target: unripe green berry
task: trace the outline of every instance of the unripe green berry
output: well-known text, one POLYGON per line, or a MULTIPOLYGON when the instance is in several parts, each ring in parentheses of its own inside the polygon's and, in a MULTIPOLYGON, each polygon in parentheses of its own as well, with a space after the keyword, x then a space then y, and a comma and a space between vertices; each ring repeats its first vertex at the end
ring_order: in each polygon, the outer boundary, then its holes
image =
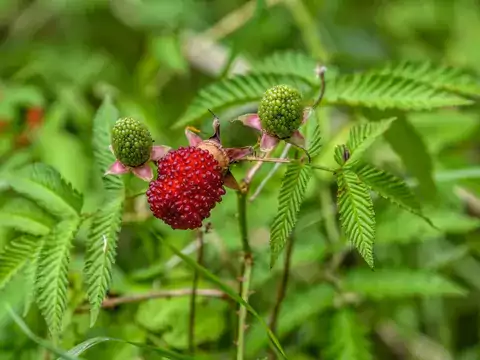
POLYGON ((149 160, 153 141, 151 135, 146 126, 137 120, 132 118, 122 118, 117 121, 112 130, 111 140, 114 154, 119 161, 123 164, 132 167, 136 167, 142 165, 149 160))
POLYGON ((262 127, 268 134, 281 139, 288 139, 293 133, 301 125, 303 113, 302 100, 302 96, 298 90, 287 85, 277 85, 267 90, 264 95, 260 103, 258 114, 261 121, 262 127))

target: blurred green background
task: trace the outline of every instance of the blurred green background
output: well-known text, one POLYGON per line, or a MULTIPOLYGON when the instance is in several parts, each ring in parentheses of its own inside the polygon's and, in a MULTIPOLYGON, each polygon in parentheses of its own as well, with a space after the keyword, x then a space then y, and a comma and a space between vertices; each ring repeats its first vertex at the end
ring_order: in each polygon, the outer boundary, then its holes
MULTIPOLYGON (((222 78, 246 72, 252 64, 279 51, 299 51, 330 67, 350 71, 367 68, 390 60, 433 60, 480 72, 480 0, 369 1, 335 0, 271 0, 263 2, 226 1, 164 0, 0 0, 0 173, 29 162, 40 161, 53 166, 86 197, 85 213, 96 206, 100 185, 92 174, 92 119, 105 94, 111 94, 122 116, 133 116, 147 123, 157 144, 186 145, 182 128, 171 129, 203 86, 222 78)), ((420 138, 404 139, 406 146, 423 143, 431 160, 442 201, 426 211, 437 222, 442 231, 433 230, 420 220, 376 198, 377 233, 376 260, 380 273, 386 267, 384 279, 365 291, 365 301, 358 307, 359 329, 368 333, 376 359, 467 360, 480 359, 479 333, 480 275, 480 206, 478 180, 448 180, 465 177, 465 169, 478 173, 480 108, 476 105, 463 110, 443 109, 432 112, 407 114, 420 138), (448 286, 462 286, 465 297, 423 296, 421 277, 408 278, 411 269, 436 272, 448 286), (375 286, 387 288, 396 281, 410 283, 411 287, 377 300, 375 286), (388 272, 401 269, 389 278, 388 272)), ((336 299, 322 277, 331 252, 325 237, 338 229, 328 229, 336 188, 330 179, 320 179, 311 186, 296 229, 291 281, 279 320, 279 337, 293 360, 325 359, 324 351, 337 335, 329 325, 336 299)), ((67 349, 88 338, 104 335, 186 351, 187 347, 188 298, 161 299, 123 305, 102 311, 95 328, 89 328, 89 314, 77 310, 85 302, 82 281, 83 249, 86 237, 86 229, 76 238, 72 265, 69 309, 61 346, 67 349)), ((191 286, 192 272, 149 234, 153 227, 178 247, 192 250, 193 233, 170 230, 150 215, 144 197, 128 200, 110 296, 191 286)), ((248 213, 255 258, 251 303, 262 315, 269 316, 282 266, 269 270, 268 238, 270 222, 276 211, 281 172, 274 176, 248 213)), ((207 235, 205 265, 233 287, 239 270, 240 244, 236 220, 236 195, 230 191, 212 214, 213 232, 207 235)), ((235 352, 236 306, 224 300, 199 298, 196 325, 198 352, 210 359, 228 359, 235 352)), ((54 359, 27 338, 0 307, 0 360, 54 359)), ((105 343, 91 349, 83 356, 88 359, 162 359, 158 355, 124 344, 105 343)), ((355 116, 354 112, 325 108, 326 143, 343 133, 355 116)), ((253 324, 247 331, 247 359, 261 359, 268 349, 266 335, 251 318, 253 324)), ((252 131, 226 123, 222 135, 225 146, 249 145, 257 139, 252 131)), ((373 162, 389 168, 404 169, 398 157, 383 140, 368 154, 373 162)), ((20 307, 27 291, 18 280, 0 292, 0 303, 11 301, 20 307)), ((47 337, 47 329, 36 308, 26 318, 28 325, 40 336, 47 337)), ((353 251, 343 261, 340 272, 357 269, 369 271, 353 251)), ((129 177, 131 194, 145 187, 141 182, 129 177)), ((211 133, 211 118, 198 125, 205 135, 211 133)), ((254 183, 254 189, 272 166, 266 165, 254 183)), ((354 290, 363 280, 352 277, 347 282, 354 290)), ((243 110, 218 113, 223 120, 243 110)), ((0 245, 10 231, 0 226, 0 245)), ((246 164, 233 169, 238 174, 244 174, 246 164)), ((8 200, 8 193, 1 193, 0 206, 8 200)))

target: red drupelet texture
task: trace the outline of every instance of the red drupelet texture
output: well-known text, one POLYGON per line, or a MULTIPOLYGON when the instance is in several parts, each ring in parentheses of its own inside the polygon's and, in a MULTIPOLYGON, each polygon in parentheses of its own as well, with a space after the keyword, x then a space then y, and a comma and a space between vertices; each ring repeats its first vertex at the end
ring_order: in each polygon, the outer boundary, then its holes
POLYGON ((210 216, 210 212, 225 193, 221 168, 219 164, 209 152, 195 147, 183 147, 170 152, 158 162, 158 178, 150 183, 149 188, 146 194, 152 211, 155 217, 159 218, 174 229, 194 229, 202 226, 202 221, 210 216))

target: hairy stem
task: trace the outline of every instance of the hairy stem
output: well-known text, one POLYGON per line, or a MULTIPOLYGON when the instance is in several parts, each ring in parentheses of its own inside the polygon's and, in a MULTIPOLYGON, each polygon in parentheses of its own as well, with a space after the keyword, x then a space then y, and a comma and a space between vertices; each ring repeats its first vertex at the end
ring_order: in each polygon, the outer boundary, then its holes
MULTIPOLYGON (((239 226, 243 251, 243 259, 241 281, 241 287, 240 294, 243 299, 248 302, 249 289, 253 263, 253 257, 252 255, 248 237, 248 231, 246 213, 247 193, 248 189, 246 184, 244 184, 244 191, 238 191, 238 212, 239 226)), ((247 321, 247 310, 244 306, 240 305, 239 309, 239 313, 237 345, 237 360, 243 360, 244 358, 246 319, 247 321)))
MULTIPOLYGON (((195 269, 194 274, 192 288, 192 293, 190 299, 190 305, 189 328, 188 338, 189 350, 192 353, 194 353, 195 347, 195 331, 196 301, 196 297, 198 284, 199 274, 195 269)), ((197 255, 197 263, 202 266, 203 258, 203 238, 204 234, 202 229, 197 230, 197 236, 196 238, 198 246, 197 255)))
MULTIPOLYGON (((294 238, 292 235, 287 242, 285 255, 284 262, 284 267, 281 281, 278 288, 276 300, 270 320, 269 326, 272 331, 275 335, 277 326, 278 318, 281 308, 282 303, 285 297, 286 291, 287 290, 290 271, 291 260, 293 252, 294 242, 294 238)), ((269 355, 269 359, 272 360, 276 358, 275 352, 272 349, 269 355)))
MULTIPOLYGON (((243 158, 242 157, 242 161, 254 161, 262 163, 264 162, 275 163, 283 163, 287 164, 292 163, 297 163, 301 161, 299 160, 290 159, 284 158, 267 158, 269 157, 261 158, 252 156, 248 156, 243 158)), ((307 165, 314 169, 327 171, 333 173, 337 172, 336 171, 335 169, 320 165, 317 165, 309 164, 307 165)), ((251 169, 255 169, 255 167, 251 169)))

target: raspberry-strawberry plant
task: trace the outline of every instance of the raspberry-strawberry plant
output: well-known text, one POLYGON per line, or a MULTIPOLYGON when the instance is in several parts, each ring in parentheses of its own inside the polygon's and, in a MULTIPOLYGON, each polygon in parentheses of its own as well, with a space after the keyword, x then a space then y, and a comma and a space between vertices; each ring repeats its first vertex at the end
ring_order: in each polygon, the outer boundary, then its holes
POLYGON ((326 359, 409 359, 475 359, 479 345, 476 329, 479 263, 476 242, 479 227, 478 106, 480 83, 475 34, 478 23, 476 7, 468 2, 415 4, 407 2, 365 4, 346 2, 332 6, 300 1, 254 2, 233 11, 217 2, 73 2, 68 6, 8 1, 2 7, 2 62, 0 70, 0 359, 326 359))

